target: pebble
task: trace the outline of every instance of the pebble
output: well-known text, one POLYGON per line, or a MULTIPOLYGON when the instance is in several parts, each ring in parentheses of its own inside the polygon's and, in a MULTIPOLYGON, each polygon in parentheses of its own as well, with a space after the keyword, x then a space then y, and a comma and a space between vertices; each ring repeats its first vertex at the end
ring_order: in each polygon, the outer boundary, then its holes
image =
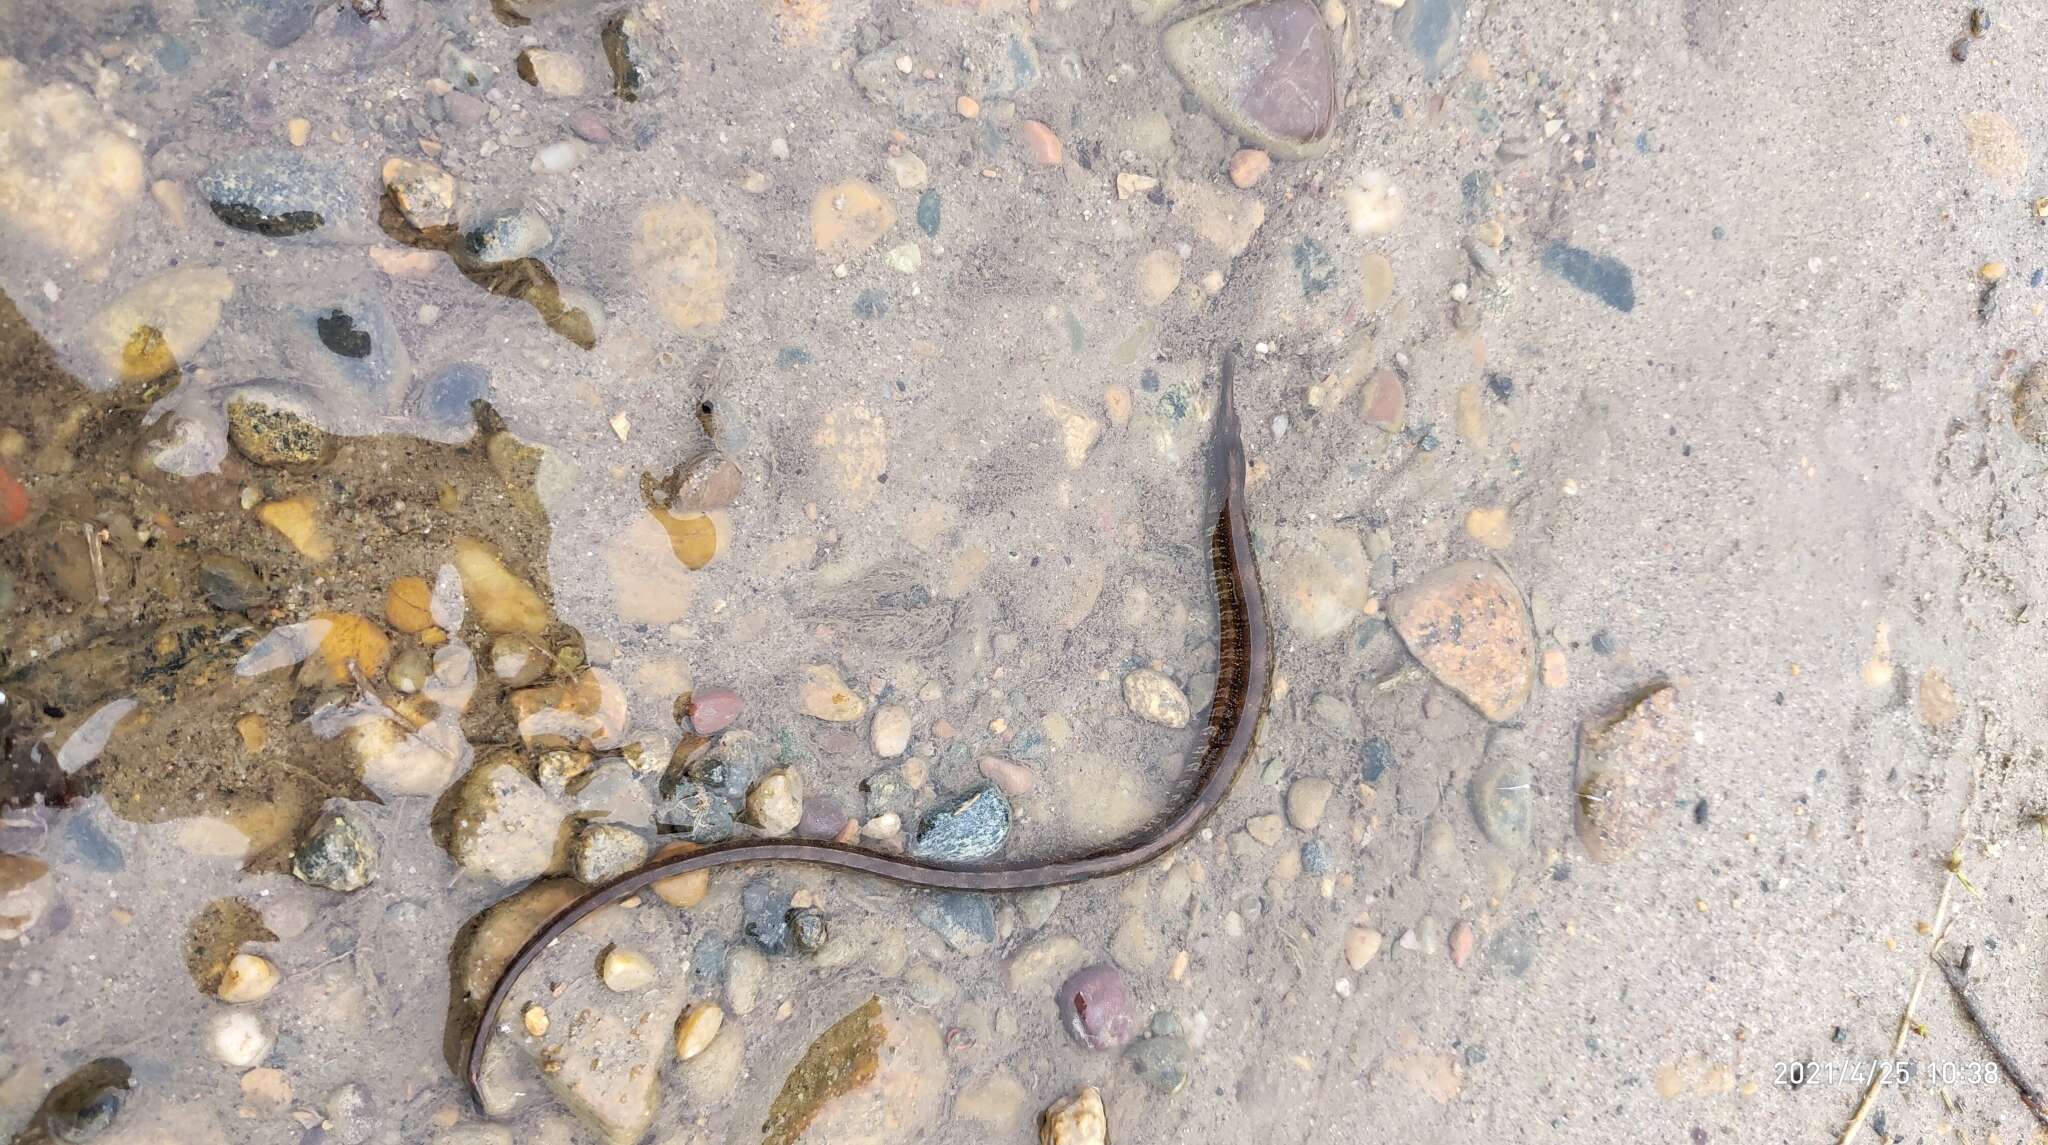
POLYGON ((450 840, 450 854, 465 870, 505 883, 524 882, 542 875, 554 864, 558 837, 567 811, 510 761, 480 763, 462 782, 454 808, 450 840))
POLYGON ((692 1003, 684 1010, 677 1023, 675 1034, 675 1053, 678 1060, 687 1061, 695 1058, 706 1050, 721 1030, 724 1020, 724 1010, 716 1002, 702 1001, 692 1003))
POLYGON ((2012 398, 2012 420, 2015 428, 2022 438, 2034 445, 2048 447, 2048 362, 2040 362, 2030 367, 2015 388, 2012 398))
POLYGON ((1367 422, 1389 433, 1397 433, 1405 426, 1405 386, 1398 374, 1390 368, 1382 368, 1374 372, 1364 388, 1364 417, 1367 422))
POLYGON ((870 742, 874 753, 883 758, 894 758, 900 756, 907 748, 912 728, 912 717, 907 710, 898 705, 886 704, 877 709, 871 725, 870 742))
POLYGON ((917 836, 909 850, 911 857, 923 860, 952 863, 969 863, 993 857, 1002 850, 1010 830, 1012 818, 1010 806, 1001 792, 991 783, 973 790, 948 804, 928 810, 921 819, 917 836))
MULTIPOLYGON (((662 316, 676 329, 686 332, 704 331, 719 324, 725 318, 730 256, 722 257, 719 234, 710 212, 687 198, 680 197, 648 206, 635 215, 628 252, 634 271, 662 316)), ((683 505, 670 505, 675 512, 687 511, 683 505)), ((704 509, 722 507, 708 502, 704 509)), ((736 496, 737 470, 733 474, 736 496)))
POLYGON ((1290 786, 1286 798, 1286 812, 1288 820, 1297 830, 1314 833, 1322 821, 1329 801, 1334 791, 1334 784, 1329 780, 1317 777, 1306 777, 1295 780, 1290 786))
POLYGON ((697 689, 690 693, 682 707, 690 729, 703 736, 715 735, 733 724, 744 709, 744 700, 737 691, 727 688, 697 689))
POLYGON ((30 495, 22 483, 9 472, 5 465, 0 465, 0 533, 12 530, 27 520, 31 506, 30 495))
POLYGON ((355 891, 367 886, 374 880, 380 852, 380 841, 358 812, 344 805, 325 811, 293 855, 291 870, 294 876, 307 884, 341 892, 355 891))
POLYGON ((981 109, 979 101, 970 96, 963 94, 956 99, 955 104, 956 111, 962 117, 968 119, 974 119, 978 117, 981 109))
POLYGON ((1280 815, 1267 814, 1247 819, 1245 831, 1255 840, 1262 845, 1271 846, 1278 842, 1285 832, 1285 824, 1280 815))
POLYGON ((1106 1145, 1108 1132, 1106 1115, 1099 1090, 1092 1086, 1084 1086, 1076 1092, 1055 1102, 1042 1113, 1039 1138, 1041 1145, 1106 1145))
POLYGON ((1393 270, 1390 262, 1384 255, 1375 252, 1366 254, 1361 261, 1362 279, 1362 300, 1367 308, 1375 310, 1382 308, 1391 300, 1394 284, 1393 270))
POLYGON ((670 774, 664 776, 660 786, 661 799, 654 811, 654 820, 689 842, 705 844, 723 841, 733 836, 736 817, 732 804, 724 794, 685 774, 677 774, 672 767, 670 774))
POLYGON ((1959 713, 1955 692, 1938 669, 1929 667, 1922 674, 1917 688, 1916 709, 1921 721, 1931 729, 1940 730, 1952 724, 1959 713))
POLYGON ((823 187, 813 199, 810 216, 814 245, 819 253, 836 258, 850 257, 871 248, 895 223, 895 211, 878 189, 857 179, 823 187))
POLYGON ((1467 966, 1475 945, 1475 937, 1473 929, 1469 922, 1461 919, 1453 927, 1448 937, 1447 947, 1450 958, 1457 968, 1462 969, 1467 966))
POLYGON ((921 190, 928 184, 929 174, 926 162, 914 153, 906 151, 888 157, 886 161, 895 183, 901 190, 921 190))
POLYGON ((1488 719, 1497 722, 1513 717, 1526 701, 1533 687, 1534 632, 1518 589, 1495 566, 1466 560, 1435 570, 1394 596, 1388 610, 1394 626, 1413 656, 1438 679, 1488 719))
POLYGON ((600 975, 605 987, 616 993, 632 993, 644 990, 654 983, 656 976, 654 965, 646 955, 635 950, 613 946, 604 953, 601 963, 600 975))
POLYGON ((790 933, 789 916, 792 910, 792 895, 773 879, 759 876, 743 886, 740 893, 741 926, 744 936, 757 948, 766 954, 780 956, 790 951, 790 933))
POLYGON ((495 548, 484 541, 464 537, 456 539, 454 559, 468 603, 477 621, 485 630, 494 634, 523 634, 537 636, 545 632, 551 622, 547 607, 537 591, 508 568, 495 548))
MULTIPOLYGON (((1173 1023, 1174 1032, 1155 1032, 1135 1041, 1125 1053, 1125 1060, 1139 1079, 1155 1091, 1170 1095, 1180 1092, 1189 1082, 1192 1053, 1188 1040, 1177 1031, 1177 1023, 1173 1023)), ((1159 1017, 1170 1018, 1168 1014, 1162 1013, 1159 1017)))
POLYGON ((554 240, 553 232, 544 218, 532 210, 521 209, 488 215, 466 228, 453 251, 464 265, 475 268, 500 266, 536 256, 554 240))
POLYGON ((1632 272, 1627 265, 1614 258, 1597 254, 1560 242, 1554 242, 1543 251, 1540 262, 1544 268, 1578 289, 1592 295, 1616 310, 1626 313, 1633 310, 1636 301, 1632 272))
POLYGON ((829 797, 812 795, 805 798, 803 813, 795 832, 801 838, 826 839, 836 839, 851 826, 848 815, 837 801, 829 797))
POLYGON ((1355 236, 1376 237, 1393 233, 1404 213, 1404 201, 1398 189, 1386 174, 1376 171, 1367 171, 1356 185, 1344 188, 1339 194, 1346 212, 1348 227, 1355 236))
POLYGON ((208 1028, 208 1045, 213 1056, 223 1064, 239 1069, 247 1069, 258 1065, 269 1053, 274 1043, 274 1037, 259 1017, 253 1011, 237 1009, 218 1013, 210 1022, 208 1028))
POLYGON ((866 701, 852 691, 836 668, 829 665, 818 664, 806 667, 804 678, 798 689, 799 708, 807 715, 828 722, 850 722, 860 719, 867 709, 866 701))
POLYGON ((938 934, 948 947, 963 954, 978 955, 989 950, 998 937, 993 906, 987 896, 960 892, 942 892, 933 895, 917 908, 917 919, 938 934))
POLYGON ((146 182, 143 152, 124 134, 123 125, 108 118, 93 95, 71 83, 54 82, 38 88, 30 85, 27 69, 14 59, 0 59, 0 122, 15 128, 0 139, 0 215, 59 253, 81 259, 94 258, 116 241, 120 217, 141 198, 146 182))
POLYGON ((795 830, 801 820, 804 796, 802 779, 789 768, 777 768, 764 773, 751 787, 746 795, 744 821, 755 827, 765 836, 778 837, 787 835, 795 830))
POLYGON ((1034 163, 1045 166, 1058 166, 1063 158, 1063 147, 1060 139, 1049 126, 1040 121, 1028 120, 1018 125, 1017 137, 1026 154, 1034 163))
POLYGON ((1393 31, 1396 38, 1406 43, 1421 63, 1422 80, 1426 83, 1433 83, 1456 56, 1460 24, 1466 0, 1406 0, 1396 15, 1393 31))
POLYGON ((565 119, 564 124, 574 135, 587 142, 595 144, 603 144, 610 141, 611 133, 601 114, 591 109, 581 109, 572 113, 565 119))
POLYGON ((322 1126, 326 1136, 344 1145, 361 1145, 369 1139, 374 1129, 369 1091, 361 1083, 349 1082, 337 1087, 323 1099, 319 1110, 326 1116, 322 1126))
POLYGON ((1147 195, 1159 186, 1159 180, 1153 176, 1135 172, 1120 172, 1116 177, 1115 184, 1119 199, 1126 200, 1147 195))
POLYGON ((740 946, 731 950, 726 959, 725 972, 727 995, 733 1013, 744 1016, 752 1012, 759 999, 759 993, 767 971, 767 961, 761 951, 751 946, 740 946))
MULTIPOLYGON (((268 586, 252 566, 238 558, 219 553, 209 553, 200 560, 198 583, 202 595, 211 606, 223 612, 245 613, 269 603, 270 593, 268 586)), ((4 511, 0 511, 0 518, 4 518, 4 511)))
POLYGON ((677 1069, 677 1075, 688 1099, 698 1108, 711 1108, 728 1101, 735 1090, 744 1060, 744 1037, 738 1025, 729 1025, 695 1058, 677 1069))
POLYGON ((1182 268, 1180 257, 1174 250, 1160 249, 1151 252, 1140 258, 1137 267, 1139 298, 1147 306, 1157 306, 1170 298, 1181 282, 1182 268))
POLYGON ((1235 152, 1229 161, 1228 174, 1233 185, 1241 189, 1248 189, 1260 183, 1270 170, 1271 158, 1265 151, 1254 148, 1245 148, 1235 152))
POLYGON ((1056 996, 1062 1025, 1077 1042, 1089 1049, 1118 1049, 1128 1044, 1136 1034, 1134 1002, 1120 970, 1113 963, 1097 963, 1076 971, 1063 982, 1056 996))
POLYGON ((1184 728, 1192 715, 1188 697, 1171 678, 1154 669, 1140 668, 1124 676, 1122 687, 1125 702, 1132 712, 1148 722, 1171 728, 1184 728))
POLYGON ((611 823, 587 824, 578 835, 571 849, 572 870, 577 879, 587 885, 596 886, 645 865, 650 848, 644 836, 629 827, 611 823))
POLYGON ((1364 926, 1354 926, 1347 933, 1344 946, 1344 960, 1353 972, 1361 971, 1375 959, 1383 944, 1383 936, 1378 930, 1364 926))
POLYGON ((215 269, 179 268, 157 275, 126 290, 93 317, 86 335, 107 379, 124 384, 151 382, 189 364, 218 327, 223 306, 236 292, 231 276, 215 269))
POLYGON ((199 180, 200 189, 214 215, 233 228, 275 238, 303 235, 339 218, 347 197, 338 174, 298 152, 286 149, 260 149, 239 154, 212 168, 199 180))
POLYGON ((1014 993, 1044 989, 1069 974, 1084 960, 1084 949, 1077 939, 1064 935, 1047 935, 1037 939, 1019 949, 1007 959, 1004 969, 1006 984, 1014 993))
MULTIPOLYGON (((681 908, 691 908, 702 902, 708 893, 710 878, 709 870, 698 870, 661 879, 651 884, 650 889, 667 904, 681 908)), ((662 848, 652 857, 656 863, 697 848, 692 843, 673 843, 662 848)))
POLYGON ((1665 685, 1623 701, 1618 714, 1604 722, 1589 720, 1581 726, 1578 769, 1586 778, 1579 783, 1576 815, 1579 838, 1593 860, 1602 863, 1617 861, 1633 851, 1677 795, 1686 735, 1675 688, 1665 685))
POLYGON ((1496 845, 1517 851, 1528 844, 1532 822, 1531 771, 1517 759, 1502 758, 1487 761, 1475 773, 1470 784, 1470 798, 1474 816, 1486 837, 1496 845))
POLYGON ((286 468, 314 467, 330 459, 336 447, 332 437, 311 420, 311 404, 280 387, 244 387, 231 391, 226 406, 229 440, 244 457, 258 465, 286 468))
POLYGON ((1013 1128, 1018 1124, 1028 1093, 1021 1081, 1007 1073, 998 1073, 982 1081, 963 1088, 953 1104, 954 1112, 960 1117, 994 1127, 1013 1128))
POLYGON ((515 61, 515 68, 520 78, 550 96, 561 98, 575 98, 583 96, 587 90, 587 76, 574 54, 539 48, 529 48, 520 52, 515 61))
POLYGON ((815 907, 797 907, 787 912, 786 919, 793 948, 800 954, 817 955, 825 949, 829 941, 829 927, 827 918, 823 911, 815 907))
POLYGON ((562 174, 573 170, 588 154, 588 150, 579 140, 560 140, 537 149, 530 168, 536 173, 562 174))
POLYGON ((979 771, 1006 796, 1014 798, 1029 794, 1036 786, 1036 774, 1029 766, 999 757, 985 756, 979 762, 979 771))
POLYGON ((386 159, 381 175, 391 202, 414 228, 423 233, 435 234, 444 233, 454 225, 456 182, 452 175, 432 163, 400 157, 386 159))
POLYGON ((1490 507, 1469 509, 1464 522, 1464 527, 1467 534, 1488 548, 1498 550, 1508 548, 1514 540, 1514 533, 1505 508, 1490 507))
POLYGON ((1227 6, 1192 16, 1171 26, 1164 36, 1165 61, 1212 118, 1250 143, 1285 159, 1318 153, 1330 138, 1338 111, 1337 69, 1330 31, 1316 5, 1305 0, 1256 0, 1248 4, 1227 6))
POLYGON ((216 992, 221 1001, 233 1004, 252 1004, 268 997, 281 979, 275 964, 260 956, 247 953, 236 953, 228 962, 216 992))
POLYGON ((1568 661, 1565 652, 1561 649, 1553 647, 1544 650, 1540 662, 1540 680, 1547 689, 1557 690, 1566 687, 1569 682, 1568 661))

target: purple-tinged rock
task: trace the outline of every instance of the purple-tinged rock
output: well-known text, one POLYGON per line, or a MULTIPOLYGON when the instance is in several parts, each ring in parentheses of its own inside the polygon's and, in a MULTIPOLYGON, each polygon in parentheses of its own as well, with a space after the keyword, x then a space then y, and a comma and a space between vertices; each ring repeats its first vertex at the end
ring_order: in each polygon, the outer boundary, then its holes
POLYGON ((571 114, 566 121, 567 128, 579 138, 587 142, 601 144, 609 142, 611 138, 610 130, 599 113, 588 108, 571 114))
POLYGON ((693 730, 700 735, 713 735, 734 723, 744 709, 744 701, 738 692, 727 688, 699 689, 693 693, 686 709, 693 730))
POLYGON ((1335 55, 1328 29, 1317 6, 1307 0, 1249 0, 1190 17, 1169 28, 1164 39, 1166 59, 1174 72, 1220 124, 1280 158, 1298 158, 1321 152, 1330 140, 1338 106, 1335 55))
POLYGON ((1082 1045, 1091 1049, 1117 1049, 1132 1042, 1137 1026, 1133 999, 1120 971, 1112 963, 1099 963, 1074 971, 1059 988, 1057 1002, 1063 1026, 1082 1045))
POLYGON ((801 838, 826 839, 835 838, 844 829, 850 818, 836 801, 827 797, 818 796, 805 799, 802 815, 794 833, 801 838))

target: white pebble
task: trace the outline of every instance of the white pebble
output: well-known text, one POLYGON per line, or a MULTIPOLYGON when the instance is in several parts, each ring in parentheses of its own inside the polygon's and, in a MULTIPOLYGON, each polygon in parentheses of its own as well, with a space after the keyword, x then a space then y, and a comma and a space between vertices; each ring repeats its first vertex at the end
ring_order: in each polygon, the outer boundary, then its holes
POLYGON ((224 1064, 239 1069, 253 1067, 267 1056, 274 1042, 273 1037, 255 1013, 245 1010, 223 1012, 214 1018, 209 1027, 209 1044, 214 1057, 224 1064))
POLYGON ((1469 292, 1469 288, 1467 284, 1463 282, 1457 282, 1451 287, 1450 295, 1453 300, 1461 302, 1467 299, 1469 292))
POLYGON ((1347 978, 1338 978, 1334 985, 1335 992, 1339 997, 1348 998, 1353 994, 1353 987, 1351 981, 1347 978))
POLYGON ((1384 173, 1368 172, 1362 177, 1358 186, 1345 189, 1340 193, 1344 203, 1350 228, 1355 235, 1378 236, 1390 233, 1400 221, 1403 211, 1403 202, 1398 190, 1384 173))
POLYGON ((441 314, 441 309, 438 305, 431 303, 424 303, 418 307, 415 315, 417 323, 422 326, 429 326, 436 322, 441 314))
POLYGON ((779 136, 772 139, 769 144, 769 151, 772 157, 778 160, 785 160, 789 158, 791 153, 789 144, 785 138, 779 136))
POLYGON ((564 173, 574 168, 583 158, 586 150, 583 144, 574 140, 564 140, 545 146, 536 153, 532 166, 534 172, 564 173))
POLYGON ((1273 435, 1276 439, 1283 438, 1289 429, 1289 419, 1285 414, 1274 417, 1272 424, 1273 435))
POLYGON ((629 993, 643 990, 652 985, 655 978, 655 971, 652 963, 645 955, 633 950, 613 947, 604 954, 601 970, 601 978, 607 987, 616 993, 629 993))

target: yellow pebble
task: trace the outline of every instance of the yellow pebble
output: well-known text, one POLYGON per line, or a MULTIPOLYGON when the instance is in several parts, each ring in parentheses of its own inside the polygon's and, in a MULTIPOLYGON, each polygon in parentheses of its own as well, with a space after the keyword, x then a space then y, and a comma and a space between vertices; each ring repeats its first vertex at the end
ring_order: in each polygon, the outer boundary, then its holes
POLYGON ((2005 263, 1993 261, 1984 263, 1980 268, 1980 275, 1986 283, 1996 282, 2003 278, 2007 270, 2005 263))
POLYGON ((522 1016, 523 1026, 529 1034, 535 1037, 544 1037, 550 1027, 550 1020, 544 1008, 537 1004, 529 1004, 524 1010, 522 1016))
POLYGON ((709 1046, 721 1029, 724 1015, 722 1008, 714 1002, 698 1002, 687 1007, 678 1021, 675 1033, 675 1050, 677 1058, 685 1061, 695 1058, 709 1046))
POLYGON ((293 147, 302 147, 309 140, 311 124, 306 118, 294 118, 287 122, 287 132, 289 141, 293 147))

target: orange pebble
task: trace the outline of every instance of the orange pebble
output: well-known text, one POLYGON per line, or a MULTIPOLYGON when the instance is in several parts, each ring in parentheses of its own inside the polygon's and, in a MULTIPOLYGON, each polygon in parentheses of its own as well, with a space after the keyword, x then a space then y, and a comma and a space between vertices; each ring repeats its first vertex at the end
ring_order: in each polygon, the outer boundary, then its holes
POLYGON ((27 490, 9 472, 4 466, 0 466, 0 531, 10 530, 24 522, 29 515, 30 501, 27 490))

